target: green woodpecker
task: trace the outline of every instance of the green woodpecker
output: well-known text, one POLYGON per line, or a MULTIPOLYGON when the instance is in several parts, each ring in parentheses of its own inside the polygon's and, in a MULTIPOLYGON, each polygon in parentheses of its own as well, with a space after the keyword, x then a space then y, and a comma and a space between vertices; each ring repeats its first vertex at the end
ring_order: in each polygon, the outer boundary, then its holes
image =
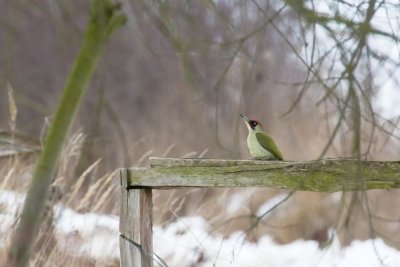
POLYGON ((254 159, 269 160, 283 160, 282 154, 275 143, 271 136, 270 136, 263 130, 262 125, 257 121, 248 119, 245 115, 240 114, 244 121, 248 129, 249 133, 247 139, 247 144, 251 155, 254 159))

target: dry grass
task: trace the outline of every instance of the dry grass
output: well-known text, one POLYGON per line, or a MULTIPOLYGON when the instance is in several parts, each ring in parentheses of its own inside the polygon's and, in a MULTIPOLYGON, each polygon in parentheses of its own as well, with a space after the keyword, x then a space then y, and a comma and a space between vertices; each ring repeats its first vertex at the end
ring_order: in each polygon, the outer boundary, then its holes
MULTIPOLYGON (((36 242, 34 253, 29 266, 118 266, 119 262, 113 260, 110 262, 98 262, 94 259, 76 255, 72 255, 59 248, 54 234, 57 214, 54 214, 53 207, 55 204, 60 203, 67 207, 82 213, 91 212, 102 213, 117 214, 119 206, 118 199, 119 188, 116 187, 118 183, 114 172, 107 173, 97 179, 97 172, 98 166, 102 163, 100 159, 91 164, 79 177, 74 177, 74 171, 84 138, 82 134, 72 135, 65 147, 58 172, 55 180, 51 187, 50 195, 46 205, 44 217, 40 232, 36 242)), ((28 158, 21 158, 17 157, 2 159, 2 164, 0 170, 4 178, 1 183, 0 190, 10 190, 16 192, 26 192, 30 181, 31 175, 34 165, 34 157, 28 158)), ((1 252, 2 258, 6 258, 5 255, 15 223, 9 231, 7 236, 4 240, 1 252)))

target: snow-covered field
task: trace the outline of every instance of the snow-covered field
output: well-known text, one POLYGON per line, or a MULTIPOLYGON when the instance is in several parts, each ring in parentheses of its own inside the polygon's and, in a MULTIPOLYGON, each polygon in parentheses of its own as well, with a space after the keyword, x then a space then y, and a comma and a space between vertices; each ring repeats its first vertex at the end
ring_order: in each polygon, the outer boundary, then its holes
MULTIPOLYGON (((400 252, 386 244, 380 239, 353 242, 347 248, 341 248, 338 240, 334 237, 331 245, 324 249, 319 248, 317 242, 300 240, 286 245, 278 245, 268 236, 264 236, 256 243, 252 243, 246 240, 242 232, 237 232, 225 239, 219 234, 210 234, 208 222, 200 217, 185 217, 163 228, 154 226, 154 249, 156 254, 167 262, 168 266, 198 266, 202 267, 211 266, 236 266, 240 267, 273 266, 277 267, 284 266, 335 266, 339 267, 354 266, 400 266, 400 252)), ((119 217, 93 213, 79 214, 68 208, 58 205, 55 209, 56 222, 55 233, 58 248, 66 253, 88 257, 101 261, 116 261, 119 257, 119 217)), ((4 246, 4 238, 14 221, 16 211, 23 200, 23 196, 13 192, 0 190, 0 247, 4 246)))

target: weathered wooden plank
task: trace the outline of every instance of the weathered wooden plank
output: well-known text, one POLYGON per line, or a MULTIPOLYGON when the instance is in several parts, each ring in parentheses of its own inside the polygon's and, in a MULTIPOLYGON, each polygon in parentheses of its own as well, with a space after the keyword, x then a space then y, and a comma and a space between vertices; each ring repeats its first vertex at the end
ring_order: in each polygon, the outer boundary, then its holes
POLYGON ((383 162, 373 161, 358 161, 354 159, 328 159, 296 162, 274 161, 242 160, 188 159, 169 159, 151 158, 151 167, 143 168, 134 168, 128 169, 128 181, 129 187, 139 188, 144 187, 150 187, 159 189, 177 187, 271 187, 298 190, 324 192, 346 191, 355 190, 400 188, 400 161, 387 161, 383 162), (361 173, 361 177, 358 177, 357 173, 361 173))
POLYGON ((238 160, 216 159, 211 159, 189 158, 170 158, 150 157, 149 162, 151 167, 178 167, 182 166, 187 167, 225 167, 232 166, 255 165, 266 165, 276 162, 276 161, 249 160, 238 160))

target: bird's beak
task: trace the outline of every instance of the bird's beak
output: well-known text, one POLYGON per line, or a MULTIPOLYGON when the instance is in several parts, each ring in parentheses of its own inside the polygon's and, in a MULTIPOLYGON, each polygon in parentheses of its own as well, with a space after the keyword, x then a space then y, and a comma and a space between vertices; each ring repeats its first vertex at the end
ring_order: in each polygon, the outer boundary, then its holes
POLYGON ((248 123, 251 121, 247 118, 247 117, 242 114, 239 115, 248 123))

